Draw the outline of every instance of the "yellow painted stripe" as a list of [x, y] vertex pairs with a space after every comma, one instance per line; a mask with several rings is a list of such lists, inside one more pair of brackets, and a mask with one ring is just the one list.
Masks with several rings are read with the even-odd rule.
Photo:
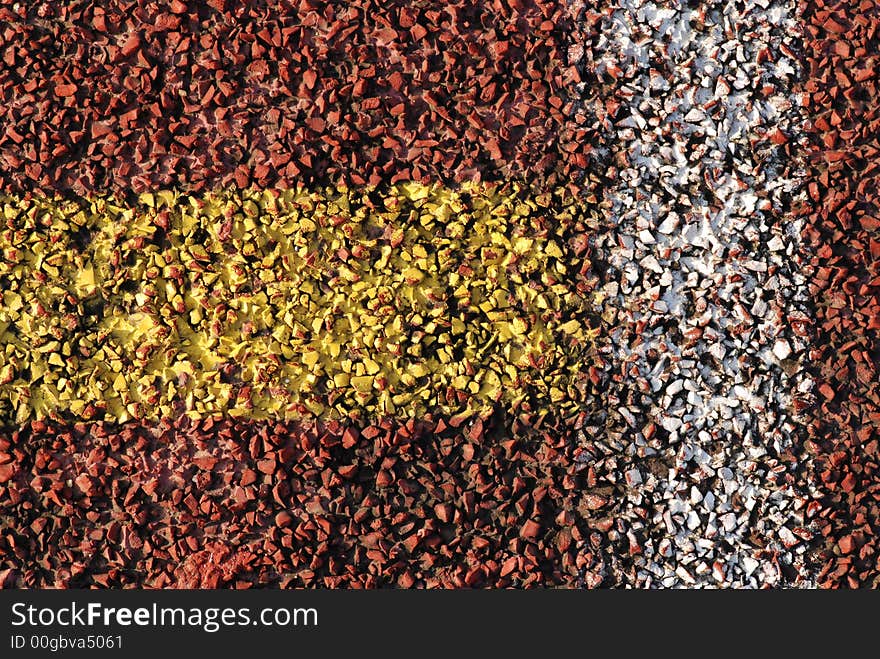
[[380, 190], [329, 189], [217, 193], [199, 198], [164, 192], [143, 195], [139, 203], [127, 207], [112, 200], [66, 201], [35, 197], [6, 197], [2, 199], [0, 339], [0, 421], [62, 415], [123, 420], [187, 412], [289, 418], [305, 415], [460, 413], [481, 411], [496, 403], [575, 407], [595, 349], [588, 319], [594, 305], [582, 277], [567, 264], [577, 262], [568, 243], [573, 226], [585, 219], [589, 208], [562, 193], [535, 195], [513, 186], [468, 185], [456, 190], [411, 183]]

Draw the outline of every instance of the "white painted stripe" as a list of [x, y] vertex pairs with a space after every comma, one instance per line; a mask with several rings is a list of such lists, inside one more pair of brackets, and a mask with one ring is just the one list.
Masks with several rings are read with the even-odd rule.
[[[791, 564], [800, 584], [808, 581], [802, 570], [803, 544], [792, 546], [794, 529], [803, 525], [803, 501], [791, 487], [792, 476], [777, 454], [790, 448], [799, 427], [791, 409], [793, 388], [810, 386], [797, 364], [807, 346], [784, 319], [802, 313], [807, 289], [796, 264], [800, 223], [781, 218], [798, 188], [796, 176], [788, 171], [785, 154], [771, 142], [756, 147], [754, 142], [778, 129], [795, 137], [801, 130], [800, 112], [792, 92], [797, 64], [790, 54], [797, 28], [794, 1], [691, 2], [620, 1], [608, 18], [598, 45], [596, 73], [621, 79], [621, 108], [611, 126], [609, 164], [617, 168], [615, 186], [606, 194], [612, 218], [610, 231], [598, 239], [597, 248], [612, 267], [604, 290], [613, 326], [613, 361], [620, 366], [611, 393], [613, 404], [606, 442], [628, 456], [626, 469], [638, 469], [642, 479], [620, 505], [620, 521], [641, 542], [643, 553], [630, 558], [606, 556], [607, 569], [630, 572], [622, 581], [641, 587], [718, 586], [754, 587], [792, 583], [777, 564]], [[646, 463], [666, 465], [648, 474]]]

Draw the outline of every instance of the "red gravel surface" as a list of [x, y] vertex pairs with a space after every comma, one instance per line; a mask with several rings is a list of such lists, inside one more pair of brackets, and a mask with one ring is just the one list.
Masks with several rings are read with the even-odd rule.
[[347, 1], [343, 2], [275, 1], [236, 3], [219, 0], [163, 3], [117, 0], [98, 3], [69, 0], [58, 2], [3, 3], [0, 14], [0, 187], [8, 191], [61, 189], [83, 194], [96, 191], [125, 194], [166, 187], [198, 190], [219, 185], [272, 187], [339, 179], [357, 185], [402, 180], [465, 180], [525, 178], [537, 184], [566, 184], [586, 162], [590, 131], [574, 123], [566, 89], [572, 89], [579, 74], [566, 64], [565, 40], [574, 28], [564, 2], [545, 0], [470, 2]]
[[802, 8], [805, 31], [805, 100], [810, 114], [807, 200], [802, 210], [806, 218], [805, 247], [812, 260], [812, 294], [816, 301], [817, 331], [811, 356], [816, 366], [817, 391], [810, 445], [816, 457], [816, 483], [820, 495], [811, 507], [826, 543], [820, 557], [818, 584], [827, 587], [880, 586], [877, 558], [878, 502], [880, 495], [880, 432], [880, 392], [878, 388], [880, 365], [880, 213], [878, 191], [880, 179], [880, 86], [875, 70], [880, 42], [880, 3], [866, 0], [859, 2], [804, 2]]
[[133, 423], [117, 429], [101, 423], [60, 426], [36, 422], [0, 437], [0, 587], [247, 587], [267, 585], [314, 587], [597, 586], [603, 580], [591, 548], [613, 524], [600, 518], [609, 498], [602, 495], [576, 437], [585, 419], [507, 418], [500, 415], [486, 419], [426, 419], [410, 422], [295, 424], [217, 420], [165, 422], [149, 427]]

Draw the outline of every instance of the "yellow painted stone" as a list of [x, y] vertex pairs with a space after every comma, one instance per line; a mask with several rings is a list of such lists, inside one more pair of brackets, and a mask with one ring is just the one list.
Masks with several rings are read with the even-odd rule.
[[0, 196], [0, 273], [7, 283], [0, 300], [0, 420], [21, 422], [34, 417], [96, 415], [121, 421], [167, 414], [181, 404], [193, 414], [226, 413], [257, 418], [293, 418], [304, 415], [479, 413], [499, 403], [570, 410], [586, 403], [564, 393], [578, 390], [596, 356], [595, 297], [589, 282], [566, 273], [587, 271], [567, 246], [574, 232], [595, 224], [592, 207], [560, 191], [537, 195], [515, 185], [468, 184], [457, 189], [408, 182], [381, 189], [334, 188], [220, 192], [197, 197], [156, 190], [129, 206], [108, 197], [79, 201]]

